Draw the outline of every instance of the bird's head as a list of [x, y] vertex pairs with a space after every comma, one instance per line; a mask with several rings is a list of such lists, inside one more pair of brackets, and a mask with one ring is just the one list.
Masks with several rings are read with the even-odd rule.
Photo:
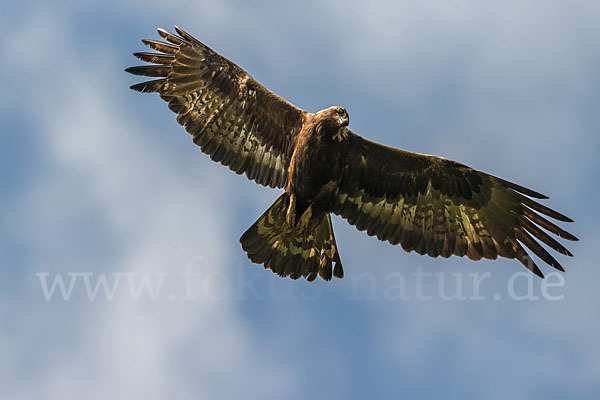
[[339, 127], [346, 127], [349, 123], [349, 117], [347, 111], [344, 107], [338, 106], [334, 106], [319, 112], [324, 120], [328, 122], [333, 123], [334, 126]]

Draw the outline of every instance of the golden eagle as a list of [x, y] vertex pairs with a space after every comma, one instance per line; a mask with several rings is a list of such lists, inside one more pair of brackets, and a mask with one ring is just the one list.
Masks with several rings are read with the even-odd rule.
[[339, 215], [360, 230], [404, 249], [433, 257], [466, 256], [472, 260], [495, 259], [499, 256], [518, 260], [537, 276], [544, 276], [522, 246], [526, 246], [542, 260], [558, 270], [565, 270], [537, 240], [564, 255], [573, 255], [545, 231], [573, 241], [578, 239], [541, 215], [565, 222], [573, 222], [569, 218], [531, 199], [547, 199], [542, 194], [447, 159], [400, 150], [366, 140], [348, 129], [349, 118], [345, 107], [334, 106], [314, 114], [298, 108], [262, 86], [240, 67], [212, 50], [176, 26], [177, 35], [158, 28], [158, 33], [167, 42], [145, 39], [141, 41], [157, 52], [134, 52], [135, 57], [152, 64], [125, 69], [132, 74], [159, 78], [130, 86], [134, 91], [157, 92], [204, 153], [239, 174], [244, 174], [261, 185], [285, 189], [284, 193], [240, 238], [241, 245], [251, 261], [264, 266], [281, 276], [314, 280], [318, 274], [325, 280], [343, 277], [343, 270], [332, 227], [330, 212]]

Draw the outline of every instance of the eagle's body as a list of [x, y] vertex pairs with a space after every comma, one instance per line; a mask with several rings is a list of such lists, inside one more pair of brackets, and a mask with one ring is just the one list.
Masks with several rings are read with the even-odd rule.
[[314, 114], [297, 108], [261, 85], [242, 69], [177, 27], [178, 36], [159, 29], [159, 34], [169, 42], [142, 40], [159, 53], [135, 53], [136, 57], [156, 65], [127, 68], [130, 73], [160, 78], [132, 86], [135, 91], [158, 92], [178, 116], [177, 120], [193, 137], [194, 142], [213, 159], [263, 185], [286, 189], [275, 203], [245, 232], [240, 241], [249, 258], [282, 276], [331, 279], [332, 275], [342, 278], [343, 272], [330, 218], [331, 213], [339, 215], [361, 230], [405, 249], [434, 257], [466, 256], [471, 259], [506, 257], [516, 259], [537, 275], [544, 276], [522, 246], [526, 246], [545, 262], [562, 271], [561, 266], [537, 240], [566, 256], [572, 253], [545, 232], [550, 232], [568, 240], [578, 239], [542, 216], [572, 223], [569, 218], [531, 199], [545, 199], [544, 195], [447, 159], [399, 150], [363, 139], [348, 129], [348, 114], [343, 107], [332, 107]]
[[332, 107], [316, 114], [310, 114], [305, 117], [302, 130], [299, 132], [288, 172], [289, 179], [286, 188], [287, 194], [295, 196], [297, 201], [296, 206], [296, 212], [301, 213], [305, 211], [309, 205], [313, 205], [313, 209], [317, 208], [321, 211], [331, 211], [331, 202], [335, 186], [341, 175], [343, 167], [342, 160], [336, 157], [339, 153], [340, 141], [335, 139], [341, 128], [347, 125], [348, 118], [346, 110], [341, 107]]

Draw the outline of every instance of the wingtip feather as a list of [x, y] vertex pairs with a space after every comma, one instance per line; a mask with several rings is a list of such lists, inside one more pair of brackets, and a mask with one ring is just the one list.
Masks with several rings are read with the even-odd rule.
[[157, 79], [159, 80], [154, 80], [143, 82], [130, 86], [130, 89], [140, 92], [145, 93], [150, 93], [159, 91], [162, 84], [165, 80], [163, 79]]
[[534, 198], [541, 199], [549, 199], [548, 196], [533, 190], [517, 184], [498, 177], [493, 177], [500, 182], [505, 186], [515, 191]]
[[198, 43], [196, 44], [201, 44], [201, 42], [197, 39], [182, 29], [176, 25], [175, 24], [174, 28], [179, 35], [183, 38], [191, 42]]

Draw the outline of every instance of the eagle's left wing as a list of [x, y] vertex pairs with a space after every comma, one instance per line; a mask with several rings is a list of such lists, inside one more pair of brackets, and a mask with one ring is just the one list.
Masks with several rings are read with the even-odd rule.
[[400, 150], [374, 143], [346, 130], [340, 145], [340, 152], [343, 162], [343, 172], [333, 204], [333, 212], [343, 217], [359, 229], [393, 244], [400, 244], [406, 250], [437, 257], [464, 256], [474, 260], [483, 258], [494, 259], [499, 256], [517, 259], [538, 276], [544, 276], [521, 245], [522, 243], [545, 262], [562, 271], [562, 266], [540, 244], [537, 239], [562, 254], [572, 255], [566, 248], [546, 233], [543, 229], [570, 241], [578, 239], [545, 218], [540, 213], [560, 221], [573, 222], [569, 218], [536, 202], [530, 198], [546, 199], [544, 195], [447, 159]]
[[239, 174], [245, 173], [249, 178], [264, 186], [285, 187], [289, 164], [295, 144], [295, 139], [302, 127], [306, 112], [286, 101], [261, 85], [240, 67], [211, 49], [176, 26], [177, 36], [159, 28], [158, 32], [167, 42], [144, 39], [144, 43], [158, 52], [147, 52], [133, 53], [142, 60], [154, 64], [129, 68], [125, 70], [133, 74], [160, 78], [130, 86], [135, 90], [142, 92], [158, 92], [163, 100], [168, 102], [169, 108], [178, 115], [177, 120], [193, 137], [194, 142], [215, 161], [220, 162]]

